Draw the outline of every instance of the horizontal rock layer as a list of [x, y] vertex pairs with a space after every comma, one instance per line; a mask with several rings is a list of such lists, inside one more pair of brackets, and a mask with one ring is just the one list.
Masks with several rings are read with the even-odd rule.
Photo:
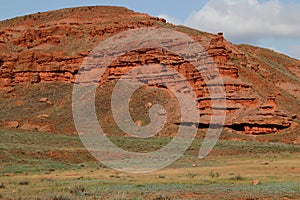
[[[161, 27], [168, 28], [188, 34], [204, 48], [205, 52], [199, 52], [200, 61], [204, 67], [200, 72], [180, 56], [162, 49], [142, 49], [129, 52], [111, 63], [99, 81], [102, 85], [112, 80], [117, 80], [132, 69], [141, 65], [162, 64], [179, 72], [192, 86], [197, 99], [200, 118], [200, 127], [207, 127], [211, 123], [210, 119], [212, 114], [217, 115], [225, 110], [226, 116], [225, 127], [248, 134], [255, 134], [278, 133], [282, 130], [290, 127], [293, 121], [291, 113], [293, 109], [286, 108], [282, 102], [291, 96], [281, 97], [281, 86], [275, 87], [276, 77], [268, 69], [274, 67], [279, 71], [282, 69], [259, 58], [252, 48], [245, 46], [238, 47], [225, 40], [221, 33], [217, 35], [199, 32], [182, 26], [177, 26], [167, 23], [163, 19], [151, 17], [147, 15], [133, 12], [124, 8], [112, 7], [83, 7], [36, 14], [0, 22], [0, 88], [7, 93], [12, 93], [17, 85], [29, 83], [34, 84], [60, 82], [73, 83], [84, 59], [97, 45], [101, 41], [117, 33], [127, 30], [142, 27]], [[178, 92], [185, 93], [190, 92], [175, 75], [167, 74], [163, 71], [152, 77], [147, 77], [147, 84], [156, 86], [163, 85], [167, 80], [170, 84], [173, 80]], [[5, 123], [9, 127], [20, 127], [26, 129], [32, 127], [43, 130], [48, 130], [51, 125], [44, 126], [27, 123], [20, 125], [14, 121]], [[290, 62], [286, 73], [293, 74], [298, 68], [294, 66], [300, 62], [287, 58]], [[226, 95], [222, 94], [218, 97], [210, 97], [210, 89], [222, 91], [224, 87]], [[216, 84], [215, 80], [218, 76], [220, 72], [224, 84]], [[277, 78], [282, 79], [287, 83], [286, 76], [277, 71]], [[300, 84], [296, 79], [292, 84], [297, 88]], [[281, 62], [271, 58], [272, 62]], [[294, 111], [300, 110], [299, 105]], [[217, 71], [212, 68], [216, 66]], [[159, 76], [165, 73], [164, 77]], [[299, 101], [297, 96], [295, 101]]]

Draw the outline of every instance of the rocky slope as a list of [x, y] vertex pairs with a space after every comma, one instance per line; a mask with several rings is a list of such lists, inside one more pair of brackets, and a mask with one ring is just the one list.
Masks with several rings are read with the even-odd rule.
[[[108, 84], [112, 81], [118, 79], [125, 73], [131, 69], [142, 64], [161, 63], [176, 69], [188, 79], [197, 95], [199, 112], [201, 117], [200, 128], [207, 128], [211, 113], [215, 110], [226, 110], [227, 115], [224, 130], [254, 135], [261, 134], [280, 134], [298, 129], [297, 119], [300, 108], [300, 61], [272, 51], [267, 49], [245, 45], [236, 46], [225, 40], [221, 32], [215, 35], [198, 31], [182, 26], [175, 26], [162, 19], [139, 13], [120, 7], [81, 7], [34, 14], [3, 21], [0, 22], [0, 98], [1, 102], [0, 123], [2, 127], [44, 131], [71, 133], [75, 131], [71, 114], [70, 104], [72, 84], [80, 66], [85, 58], [99, 42], [117, 33], [127, 30], [142, 27], [160, 27], [169, 28], [187, 34], [202, 45], [216, 64], [223, 79], [226, 91], [226, 107], [211, 106], [208, 89], [210, 83], [204, 83], [202, 78], [189, 63], [177, 55], [160, 49], [145, 49], [130, 52], [113, 62], [103, 76], [104, 81], [100, 84]], [[210, 60], [203, 60], [207, 67], [211, 65]], [[299, 141], [297, 134], [291, 140], [295, 142]], [[148, 81], [149, 86], [154, 86]]]

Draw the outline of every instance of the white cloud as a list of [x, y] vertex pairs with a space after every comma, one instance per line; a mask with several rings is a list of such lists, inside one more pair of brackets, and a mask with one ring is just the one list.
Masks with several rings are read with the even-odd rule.
[[187, 25], [205, 31], [215, 33], [222, 31], [229, 40], [238, 43], [256, 43], [262, 38], [266, 37], [283, 38], [291, 38], [300, 39], [300, 2], [295, 3], [283, 3], [283, 1], [275, 0], [260, 1], [256, 0], [210, 0], [200, 11], [192, 13], [185, 23]]

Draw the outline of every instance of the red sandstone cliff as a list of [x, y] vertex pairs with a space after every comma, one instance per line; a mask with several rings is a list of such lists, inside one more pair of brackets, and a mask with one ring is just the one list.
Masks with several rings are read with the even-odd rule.
[[[0, 96], [1, 102], [0, 121], [1, 127], [16, 127], [30, 130], [35, 129], [41, 131], [62, 131], [71, 132], [75, 130], [61, 127], [60, 120], [71, 120], [70, 110], [64, 111], [70, 100], [62, 101], [64, 95], [58, 98], [51, 96], [51, 87], [54, 93], [58, 88], [52, 84], [63, 84], [66, 88], [65, 95], [70, 95], [70, 87], [83, 60], [99, 42], [119, 32], [140, 27], [165, 27], [185, 33], [200, 43], [205, 49], [218, 67], [219, 71], [223, 78], [226, 91], [227, 108], [217, 107], [211, 107], [209, 95], [207, 91], [209, 83], [205, 83], [197, 73], [188, 63], [178, 56], [160, 49], [151, 49], [131, 52], [112, 63], [103, 77], [108, 81], [119, 78], [126, 72], [136, 66], [149, 63], [160, 63], [170, 66], [186, 76], [192, 84], [197, 96], [199, 113], [203, 120], [200, 123], [200, 127], [206, 127], [212, 111], [226, 109], [227, 116], [225, 124], [226, 129], [248, 134], [261, 134], [278, 133], [297, 128], [297, 115], [300, 111], [300, 61], [288, 57], [266, 49], [244, 45], [236, 46], [225, 40], [221, 33], [216, 35], [200, 32], [187, 27], [170, 25], [162, 19], [151, 17], [145, 14], [137, 13], [121, 7], [82, 7], [29, 15], [0, 22]], [[22, 91], [41, 91], [38, 93], [32, 93], [30, 97]], [[49, 98], [43, 102], [39, 102], [40, 98], [45, 96]], [[42, 88], [49, 88], [45, 92]], [[34, 102], [27, 102], [35, 98]], [[48, 114], [43, 114], [46, 110]], [[11, 110], [13, 114], [9, 114]]]

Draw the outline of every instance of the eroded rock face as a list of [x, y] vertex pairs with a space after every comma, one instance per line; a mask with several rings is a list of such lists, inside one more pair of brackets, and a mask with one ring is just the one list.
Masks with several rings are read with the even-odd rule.
[[136, 13], [125, 8], [111, 7], [83, 7], [85, 8], [70, 9], [32, 15], [1, 22], [0, 37], [0, 47], [0, 87], [8, 86], [26, 82], [34, 83], [58, 81], [71, 83], [74, 79], [74, 75], [76, 74], [83, 59], [97, 44], [100, 41], [116, 33], [126, 30], [141, 27], [158, 27], [157, 21], [161, 22], [159, 18], [152, 18], [145, 14]]
[[5, 128], [11, 129], [12, 128], [18, 128], [19, 126], [19, 122], [17, 121], [8, 121], [5, 126]]
[[[226, 92], [226, 99], [227, 105], [212, 107], [208, 87], [222, 87], [209, 82], [205, 82], [197, 70], [189, 63], [179, 56], [161, 49], [148, 49], [130, 52], [114, 61], [108, 68], [101, 80], [101, 84], [118, 79], [124, 74], [135, 67], [145, 64], [164, 64], [180, 72], [192, 85], [197, 97], [199, 111], [201, 118], [200, 127], [208, 127], [212, 113], [217, 110], [226, 110], [227, 115], [225, 126], [232, 129], [250, 134], [259, 134], [278, 133], [282, 130], [291, 126], [292, 120], [290, 110], [285, 108], [281, 102], [279, 106], [277, 102], [285, 99], [280, 97], [280, 92], [275, 94], [273, 87], [268, 93], [261, 92], [259, 87], [264, 87], [264, 82], [248, 76], [248, 72], [255, 73], [259, 78], [270, 77], [270, 71], [262, 70], [262, 63], [256, 62], [256, 58], [225, 40], [222, 33], [215, 35], [205, 33], [189, 34], [191, 30], [185, 27], [175, 27], [162, 19], [151, 17], [147, 15], [133, 12], [124, 8], [112, 7], [84, 7], [37, 14], [0, 22], [0, 88], [12, 88], [19, 84], [28, 83], [34, 84], [58, 82], [73, 83], [80, 66], [84, 59], [99, 42], [112, 35], [127, 30], [142, 27], [168, 27], [188, 34], [203, 46], [210, 58], [200, 61], [209, 68], [216, 65], [223, 79]], [[50, 125], [39, 125], [26, 123], [21, 126], [22, 129], [51, 130]], [[158, 80], [149, 80], [148, 85], [159, 84]], [[187, 92], [181, 87], [179, 82], [179, 92]], [[214, 79], [214, 74], [206, 74]]]

